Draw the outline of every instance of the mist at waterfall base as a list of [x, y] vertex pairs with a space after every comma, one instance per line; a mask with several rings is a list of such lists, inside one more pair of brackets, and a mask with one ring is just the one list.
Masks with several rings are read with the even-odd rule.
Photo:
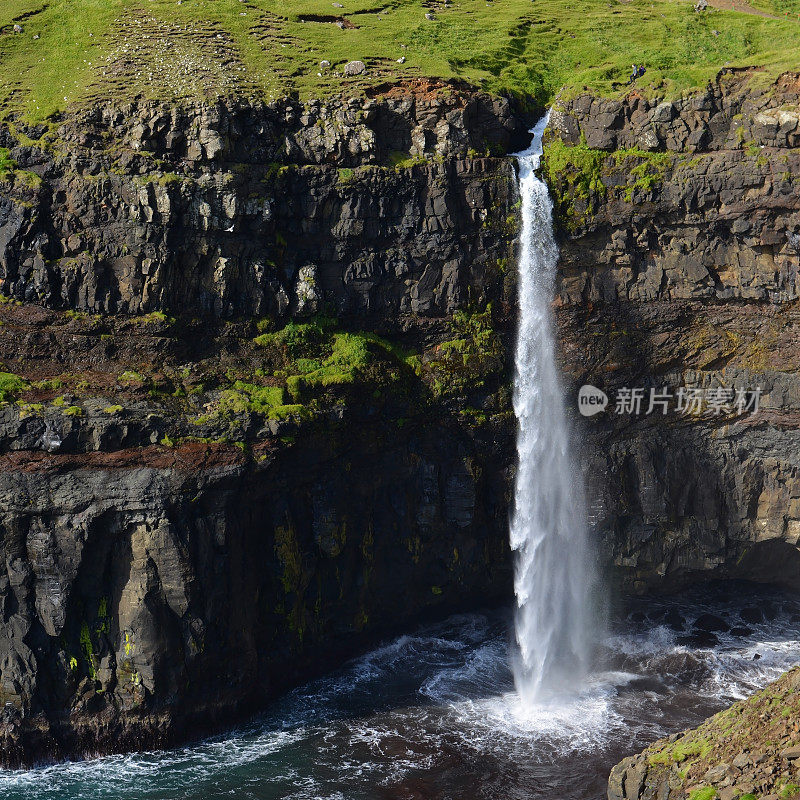
[[592, 645], [600, 630], [593, 600], [595, 581], [581, 475], [573, 461], [562, 387], [557, 365], [552, 307], [558, 252], [553, 229], [552, 204], [546, 184], [535, 175], [543, 150], [542, 141], [549, 114], [534, 127], [531, 148], [517, 155], [522, 223], [518, 257], [518, 295], [519, 321], [515, 363], [514, 408], [518, 424], [517, 450], [518, 464], [509, 543], [515, 553], [515, 645], [512, 651], [513, 675], [524, 713], [539, 714], [542, 702], [552, 707], [578, 689], [589, 668]]
[[[572, 701], [539, 716], [521, 716], [507, 655], [514, 624], [510, 610], [458, 616], [389, 642], [331, 674], [288, 693], [249, 726], [178, 750], [110, 757], [28, 771], [0, 772], [0, 797], [9, 800], [313, 800], [602, 800], [610, 767], [626, 755], [639, 750], [658, 737], [696, 725], [709, 714], [770, 681], [800, 659], [800, 601], [790, 596], [745, 585], [727, 585], [676, 598], [640, 600], [625, 608], [600, 645], [597, 663]], [[741, 626], [740, 611], [749, 605], [764, 609], [772, 620], [749, 626], [745, 635], [718, 634], [718, 645], [702, 648], [680, 641], [704, 613], [720, 614], [732, 627]]]

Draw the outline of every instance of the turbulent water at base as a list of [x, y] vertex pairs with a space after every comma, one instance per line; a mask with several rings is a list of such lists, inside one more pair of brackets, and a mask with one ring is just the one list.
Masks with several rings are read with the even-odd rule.
[[[12, 800], [318, 800], [602, 800], [609, 770], [616, 762], [660, 736], [698, 724], [704, 717], [774, 678], [800, 659], [800, 602], [796, 597], [730, 584], [680, 599], [638, 601], [601, 642], [597, 664], [573, 699], [538, 715], [520, 715], [507, 656], [512, 616], [504, 611], [455, 617], [390, 642], [321, 679], [290, 692], [250, 726], [176, 750], [111, 757], [27, 771], [0, 772], [0, 798]], [[717, 634], [719, 642], [700, 645], [691, 633], [695, 619], [708, 612], [720, 615], [737, 633]], [[767, 621], [744, 628], [739, 612], [750, 605], [764, 610]]]
[[534, 127], [531, 149], [517, 155], [522, 218], [518, 266], [519, 317], [514, 404], [519, 429], [517, 441], [518, 463], [510, 538], [515, 553], [516, 641], [513, 656], [515, 684], [523, 705], [534, 713], [535, 705], [570, 692], [580, 683], [588, 668], [595, 624], [591, 611], [593, 581], [581, 476], [573, 463], [561, 384], [555, 360], [554, 326], [551, 309], [558, 252], [554, 237], [551, 200], [546, 186], [535, 174], [542, 152], [542, 135], [547, 122], [547, 116]]

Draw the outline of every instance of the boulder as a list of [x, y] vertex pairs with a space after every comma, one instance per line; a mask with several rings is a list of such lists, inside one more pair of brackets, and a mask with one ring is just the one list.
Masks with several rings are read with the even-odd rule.
[[366, 67], [363, 61], [355, 60], [347, 63], [344, 68], [345, 75], [350, 76], [355, 76], [363, 74], [366, 70]]
[[755, 624], [763, 622], [764, 616], [760, 608], [754, 607], [748, 607], [742, 609], [739, 613], [740, 618], [746, 623]]
[[728, 632], [731, 626], [723, 619], [717, 615], [711, 614], [703, 614], [695, 620], [693, 627], [697, 630], [708, 632]]

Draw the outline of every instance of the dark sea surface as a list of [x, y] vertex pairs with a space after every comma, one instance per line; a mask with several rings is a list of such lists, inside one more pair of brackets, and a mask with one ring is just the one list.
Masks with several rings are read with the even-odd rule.
[[[584, 687], [545, 706], [526, 710], [519, 707], [508, 665], [510, 611], [457, 616], [399, 638], [284, 696], [250, 725], [173, 751], [141, 753], [0, 773], [0, 797], [4, 800], [153, 800], [234, 798], [241, 800], [599, 800], [604, 797], [608, 772], [616, 762], [661, 736], [699, 724], [708, 715], [755, 690], [800, 661], [800, 597], [746, 585], [728, 584], [674, 597], [630, 602], [595, 655], [598, 666]], [[718, 615], [731, 626], [750, 630], [716, 634], [718, 644], [684, 639], [704, 613]], [[766, 617], [757, 624], [742, 622], [740, 611], [757, 607]]]

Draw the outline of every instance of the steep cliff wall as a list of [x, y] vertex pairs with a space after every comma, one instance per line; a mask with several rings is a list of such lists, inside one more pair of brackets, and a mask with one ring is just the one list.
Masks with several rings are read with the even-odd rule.
[[[675, 101], [649, 100], [633, 92], [623, 100], [604, 100], [581, 96], [556, 103], [546, 164], [563, 230], [559, 317], [567, 369], [576, 387], [587, 382], [605, 390], [611, 400], [607, 411], [585, 422], [585, 459], [594, 515], [606, 558], [618, 576], [630, 587], [677, 586], [699, 572], [799, 585], [800, 484], [797, 459], [800, 388], [796, 355], [798, 270], [800, 266], [800, 160], [798, 153], [798, 78], [789, 74], [771, 86], [759, 84], [757, 72], [724, 73], [703, 91]], [[676, 413], [676, 396], [680, 388], [729, 392], [761, 388], [759, 414], [738, 413], [732, 401], [719, 413], [705, 401], [690, 413]], [[620, 388], [643, 388], [644, 398], [640, 414], [614, 414]], [[647, 414], [650, 389], [673, 393], [669, 415]]]
[[[507, 521], [514, 462], [514, 420], [510, 399], [514, 312], [513, 244], [518, 224], [512, 162], [502, 154], [522, 144], [528, 127], [507, 102], [452, 86], [419, 83], [363, 99], [308, 103], [103, 106], [37, 129], [13, 121], [0, 131], [0, 273], [4, 281], [0, 317], [0, 519], [6, 567], [0, 582], [0, 686], [5, 707], [1, 731], [7, 761], [170, 742], [225, 718], [422, 616], [503, 600], [511, 590]], [[796, 80], [761, 89], [751, 74], [728, 74], [699, 94], [665, 104], [631, 94], [626, 100], [561, 99], [554, 109], [544, 167], [555, 198], [562, 247], [557, 316], [569, 391], [588, 381], [614, 396], [621, 387], [763, 388], [759, 414], [601, 415], [579, 423], [592, 517], [602, 556], [625, 589], [676, 587], [706, 572], [797, 585], [800, 526], [797, 357], [798, 192]]]
[[507, 257], [501, 224], [508, 212], [512, 176], [509, 161], [481, 157], [504, 153], [525, 138], [525, 124], [512, 113], [509, 102], [436, 84], [419, 83], [406, 90], [371, 98], [304, 103], [284, 101], [262, 106], [232, 102], [182, 108], [144, 103], [122, 107], [102, 106], [67, 117], [59, 125], [5, 129], [0, 139], [18, 166], [0, 201], [0, 277], [5, 295], [50, 306], [99, 313], [139, 313], [157, 310], [225, 316], [250, 315], [285, 317], [292, 312], [314, 310], [313, 297], [324, 295], [326, 304], [339, 315], [451, 314], [455, 307], [483, 299], [497, 277], [496, 261]]
[[511, 584], [506, 528], [514, 448], [504, 325], [513, 301], [514, 179], [511, 161], [497, 157], [528, 137], [508, 102], [442, 85], [420, 83], [371, 98], [254, 106], [234, 102], [178, 108], [147, 104], [97, 108], [36, 129], [12, 123], [0, 131], [0, 145], [9, 149], [0, 178], [0, 361], [0, 526], [4, 568], [0, 577], [0, 734], [4, 762], [165, 744], [251, 711], [283, 688], [332, 666], [379, 637], [429, 616], [508, 600]]

